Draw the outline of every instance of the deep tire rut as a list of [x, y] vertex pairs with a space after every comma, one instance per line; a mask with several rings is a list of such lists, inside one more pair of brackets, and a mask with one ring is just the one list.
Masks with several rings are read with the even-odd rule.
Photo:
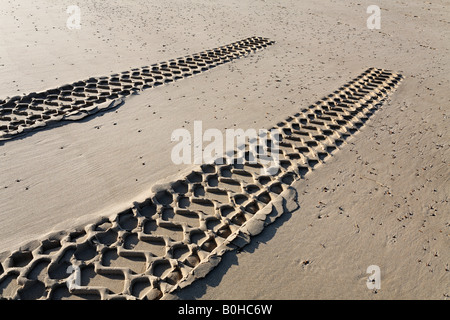
[[[279, 151], [280, 167], [275, 175], [263, 175], [260, 163], [252, 163], [245, 157], [244, 163], [203, 164], [182, 179], [168, 183], [166, 187], [157, 189], [144, 202], [136, 202], [128, 209], [77, 230], [68, 230], [34, 242], [18, 251], [6, 253], [0, 259], [0, 297], [10, 299], [169, 299], [173, 291], [184, 287], [204, 276], [217, 265], [225, 252], [241, 248], [250, 242], [252, 236], [258, 234], [284, 212], [298, 209], [297, 194], [292, 185], [322, 166], [353, 135], [361, 129], [373, 113], [378, 110], [402, 80], [402, 76], [386, 70], [371, 68], [321, 100], [278, 123], [274, 128], [280, 135]], [[69, 289], [67, 285], [70, 267], [80, 270], [81, 287]]]

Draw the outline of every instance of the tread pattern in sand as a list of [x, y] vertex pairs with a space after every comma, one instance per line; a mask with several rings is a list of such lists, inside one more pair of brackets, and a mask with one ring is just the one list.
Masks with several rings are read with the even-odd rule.
[[94, 77], [41, 92], [36, 92], [21, 96], [16, 96], [0, 101], [0, 140], [7, 140], [20, 133], [45, 126], [63, 120], [77, 120], [100, 111], [116, 107], [122, 103], [123, 99], [134, 92], [154, 87], [182, 79], [206, 71], [219, 65], [247, 55], [275, 43], [267, 38], [251, 37], [227, 45], [171, 60], [103, 77]]
[[[358, 131], [396, 88], [403, 76], [385, 70], [370, 68], [345, 85], [316, 103], [287, 118], [274, 127], [280, 134], [280, 167], [276, 175], [263, 175], [258, 164], [250, 164], [246, 159], [244, 163], [204, 164], [182, 179], [168, 183], [166, 187], [157, 189], [143, 202], [135, 203], [126, 210], [77, 230], [68, 230], [34, 242], [20, 250], [0, 256], [0, 297], [10, 299], [163, 299], [170, 298], [170, 293], [186, 286], [205, 275], [219, 263], [222, 255], [227, 251], [241, 248], [283, 213], [297, 209], [297, 193], [291, 185], [322, 165], [345, 143], [347, 139]], [[80, 271], [81, 287], [68, 289], [67, 282], [70, 275], [66, 272], [71, 265]]]

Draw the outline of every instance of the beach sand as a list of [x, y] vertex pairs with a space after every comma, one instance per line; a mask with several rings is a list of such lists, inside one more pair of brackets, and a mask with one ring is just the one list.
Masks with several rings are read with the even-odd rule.
[[[338, 1], [137, 1], [79, 2], [82, 29], [70, 29], [66, 26], [68, 1], [54, 2], [37, 0], [22, 4], [1, 0], [0, 59], [0, 99], [55, 88], [93, 77], [101, 77], [193, 54], [255, 36], [267, 38], [276, 43], [193, 76], [127, 96], [120, 106], [73, 121], [63, 121], [0, 141], [0, 253], [0, 296], [7, 298], [58, 298], [72, 295], [52, 292], [65, 286], [67, 275], [54, 269], [66, 253], [75, 254], [61, 268], [78, 261], [83, 273], [82, 286], [93, 286], [72, 296], [157, 298], [206, 299], [448, 299], [450, 294], [449, 205], [450, 186], [448, 113], [450, 76], [449, 33], [450, 6], [444, 1], [381, 4], [381, 29], [367, 29], [367, 8], [373, 1], [356, 1], [343, 4]], [[173, 182], [198, 169], [198, 164], [175, 165], [171, 160], [171, 133], [180, 127], [193, 131], [194, 121], [202, 121], [203, 129], [269, 129], [327, 96], [372, 66], [404, 76], [401, 82], [371, 117], [318, 167], [285, 188], [268, 206], [281, 208], [280, 216], [250, 238], [247, 245], [233, 243], [232, 250], [215, 252], [207, 238], [225, 229], [224, 220], [200, 242], [159, 237], [162, 260], [144, 250], [136, 255], [125, 250], [111, 253], [109, 245], [123, 246], [130, 234], [137, 235], [141, 243], [158, 240], [144, 235], [146, 218], [134, 212], [133, 228], [127, 228], [117, 215], [137, 203], [143, 204], [151, 195], [161, 199], [158, 211], [167, 207], [153, 186]], [[195, 264], [191, 258], [199, 250], [199, 259], [209, 263], [180, 290], [171, 291], [188, 273], [176, 263]], [[367, 289], [368, 266], [380, 266], [381, 289]], [[127, 256], [125, 265], [105, 266], [124, 273], [116, 279], [103, 269], [105, 256], [111, 262]], [[114, 241], [88, 247], [106, 231], [119, 232]], [[95, 227], [81, 234], [79, 243], [64, 237], [93, 223]], [[183, 224], [184, 240], [194, 232]], [[44, 258], [43, 247], [55, 253]], [[109, 218], [109, 227], [98, 227]], [[176, 255], [177, 248], [187, 251]]]

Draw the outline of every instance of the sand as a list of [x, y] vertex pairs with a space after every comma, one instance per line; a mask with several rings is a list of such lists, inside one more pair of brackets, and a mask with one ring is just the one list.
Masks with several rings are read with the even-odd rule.
[[[0, 191], [0, 251], [16, 252], [16, 263], [7, 252], [3, 256], [0, 271], [0, 295], [7, 298], [116, 297], [161, 298], [161, 292], [169, 292], [182, 279], [188, 279], [189, 286], [164, 296], [191, 299], [444, 299], [449, 297], [449, 234], [448, 213], [449, 177], [448, 158], [449, 46], [448, 19], [450, 7], [444, 2], [417, 2], [381, 4], [381, 30], [368, 30], [366, 25], [368, 1], [343, 4], [334, 1], [242, 2], [135, 2], [81, 3], [81, 30], [69, 30], [66, 26], [68, 2], [56, 5], [43, 0], [24, 5], [3, 1], [0, 59], [0, 99], [42, 91], [89, 78], [105, 76], [211, 49], [253, 36], [267, 37], [276, 44], [191, 77], [139, 92], [111, 111], [37, 130], [3, 141], [0, 147], [1, 170]], [[112, 240], [100, 241], [103, 247], [90, 257], [87, 244], [109, 230], [135, 234], [142, 243], [156, 240], [120, 223], [117, 214], [152, 196], [152, 186], [177, 180], [199, 167], [194, 165], [174, 165], [170, 159], [172, 130], [183, 127], [192, 130], [194, 121], [202, 119], [204, 128], [269, 128], [296, 114], [350, 81], [371, 66], [392, 71], [405, 77], [399, 86], [370, 118], [316, 169], [287, 187], [284, 194], [272, 197], [283, 213], [264, 227], [252, 225], [257, 231], [248, 243], [234, 243], [231, 250], [222, 243], [222, 251], [215, 253], [207, 239], [195, 244], [208, 252], [199, 259], [210, 262], [196, 274], [207, 277], [190, 283], [184, 268], [178, 269], [174, 260], [180, 259], [191, 265], [196, 246], [182, 246], [182, 240], [162, 237], [163, 247], [184, 249], [181, 255], [166, 249], [165, 259], [155, 259], [144, 250], [126, 268], [144, 268], [124, 273], [116, 281], [96, 277], [103, 267], [116, 270], [124, 266], [105, 266], [105, 260], [117, 262], [128, 253], [111, 252]], [[61, 293], [67, 274], [46, 282], [46, 268], [70, 248], [76, 248], [83, 274], [82, 285], [95, 287], [70, 295]], [[367, 289], [367, 268], [375, 264], [381, 269], [381, 289]], [[64, 237], [83, 226], [97, 225], [109, 219], [109, 226], [88, 231], [72, 244]], [[133, 212], [136, 228], [149, 217]], [[38, 242], [57, 232], [53, 242]], [[142, 270], [149, 270], [152, 275], [138, 276]], [[54, 252], [54, 256], [42, 257], [47, 250]], [[120, 283], [105, 291], [109, 283]], [[161, 289], [161, 281], [170, 284]]]

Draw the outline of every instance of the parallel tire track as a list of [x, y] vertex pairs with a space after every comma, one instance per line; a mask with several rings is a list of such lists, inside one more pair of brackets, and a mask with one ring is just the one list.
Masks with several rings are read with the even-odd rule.
[[[130, 208], [111, 217], [102, 219], [81, 229], [62, 232], [34, 242], [18, 251], [6, 253], [0, 259], [0, 297], [10, 299], [71, 299], [75, 298], [98, 299], [164, 299], [170, 297], [170, 293], [186, 286], [205, 275], [219, 263], [222, 255], [227, 251], [242, 247], [251, 241], [251, 237], [259, 233], [285, 211], [297, 209], [297, 194], [292, 184], [299, 181], [326, 162], [350, 136], [354, 135], [381, 106], [402, 80], [402, 76], [386, 70], [370, 68], [340, 88], [316, 103], [287, 118], [275, 126], [280, 135], [280, 168], [274, 176], [261, 174], [261, 165], [246, 160], [242, 163], [206, 164], [202, 165], [182, 179], [168, 183], [168, 187], [158, 189], [144, 201], [134, 203]], [[81, 272], [81, 287], [69, 290], [66, 284], [69, 276], [66, 269], [70, 266], [76, 266]]]

